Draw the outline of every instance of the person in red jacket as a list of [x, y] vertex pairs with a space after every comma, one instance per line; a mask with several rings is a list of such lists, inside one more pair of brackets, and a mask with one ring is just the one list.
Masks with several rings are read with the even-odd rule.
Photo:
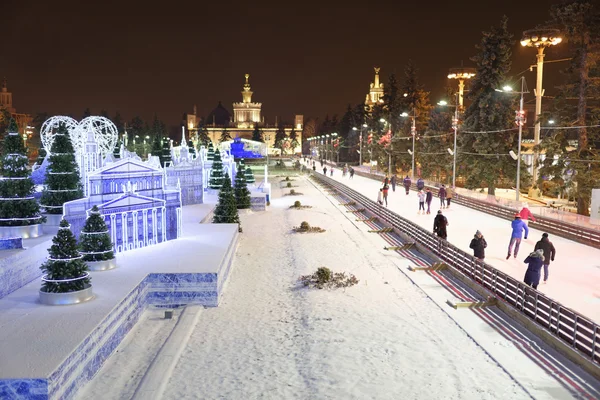
[[533, 215], [529, 209], [527, 203], [523, 203], [523, 207], [519, 214], [523, 222], [528, 225], [528, 220], [530, 219], [534, 222], [536, 221]]

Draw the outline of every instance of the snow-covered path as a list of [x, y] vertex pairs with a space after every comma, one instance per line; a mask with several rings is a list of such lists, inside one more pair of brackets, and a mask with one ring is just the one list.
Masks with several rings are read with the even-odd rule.
[[[600, 250], [551, 234], [549, 238], [555, 246], [557, 254], [554, 262], [551, 262], [548, 283], [539, 285], [538, 289], [542, 292], [600, 324]], [[523, 261], [534, 248], [536, 242], [540, 240], [543, 231], [530, 228], [529, 238], [522, 241], [518, 257], [506, 260], [507, 248], [511, 233], [511, 222], [453, 203], [450, 208], [442, 210], [448, 221], [448, 241], [468, 253], [473, 253], [469, 246], [474, 234], [478, 229], [482, 232], [488, 244], [485, 262], [521, 281], [524, 277], [526, 266]], [[433, 199], [430, 215], [417, 214], [418, 208], [418, 199], [415, 191], [411, 191], [409, 195], [405, 194], [404, 186], [397, 186], [395, 192], [389, 191], [389, 208], [403, 217], [427, 229], [432, 231], [434, 218], [441, 205], [438, 198]], [[383, 185], [379, 181], [355, 175], [353, 179], [343, 178], [340, 169], [335, 169], [333, 178], [353, 189], [375, 200], [379, 189]]]
[[[218, 308], [205, 310], [168, 384], [164, 399], [258, 399], [496, 399], [500, 398], [521, 399], [532, 398], [441, 309], [405, 277], [365, 232], [359, 228], [308, 182], [296, 179], [297, 191], [306, 195], [295, 197], [280, 197], [281, 190], [275, 188], [268, 213], [255, 213], [242, 216], [244, 232], [241, 236], [233, 272], [223, 301]], [[359, 285], [343, 290], [310, 290], [298, 286], [296, 280], [300, 275], [312, 273], [320, 266], [355, 274], [360, 281]], [[328, 230], [320, 234], [294, 234], [289, 230], [304, 220]], [[314, 207], [306, 210], [288, 210], [295, 199]]]

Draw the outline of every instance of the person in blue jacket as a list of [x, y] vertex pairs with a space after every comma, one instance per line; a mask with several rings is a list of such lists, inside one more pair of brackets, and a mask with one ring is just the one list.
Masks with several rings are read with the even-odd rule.
[[424, 185], [424, 180], [420, 177], [419, 177], [416, 184], [417, 186], [417, 190], [419, 191], [424, 189], [425, 183]]
[[544, 261], [543, 249], [538, 249], [530, 254], [523, 262], [528, 263], [528, 267], [524, 278], [524, 282], [535, 289], [537, 289], [540, 281], [541, 275], [541, 271]]
[[511, 224], [512, 228], [512, 233], [510, 241], [508, 248], [508, 254], [506, 258], [507, 260], [510, 258], [512, 249], [514, 244], [514, 257], [516, 258], [518, 253], [523, 234], [525, 230], [524, 239], [527, 239], [529, 232], [527, 224], [521, 220], [520, 214], [516, 213], [514, 219]]
[[411, 187], [412, 182], [409, 176], [408, 175], [404, 178], [403, 183], [404, 186], [406, 191], [406, 195], [409, 195], [410, 185]]

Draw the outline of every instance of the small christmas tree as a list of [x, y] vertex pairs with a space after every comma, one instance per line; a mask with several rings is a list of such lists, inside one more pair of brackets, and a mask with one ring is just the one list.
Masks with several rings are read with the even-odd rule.
[[93, 206], [87, 219], [80, 236], [79, 249], [84, 261], [91, 262], [109, 260], [115, 258], [112, 244], [107, 226], [97, 206]]
[[49, 250], [49, 256], [46, 262], [41, 266], [41, 270], [46, 274], [42, 287], [42, 291], [53, 293], [61, 293], [77, 291], [85, 289], [90, 282], [89, 276], [86, 277], [88, 268], [78, 251], [75, 237], [71, 231], [70, 226], [64, 218], [61, 222], [57, 235], [52, 240], [53, 243]]
[[207, 160], [210, 161], [214, 160], [215, 152], [212, 142], [211, 140], [208, 145], [207, 156]]
[[219, 200], [214, 212], [213, 223], [240, 223], [234, 191], [231, 185], [231, 181], [228, 174], [226, 172], [222, 180], [223, 180], [222, 186], [219, 193]]
[[209, 182], [209, 187], [212, 189], [220, 189], [223, 184], [223, 166], [220, 151], [215, 151], [214, 156]]
[[48, 214], [63, 214], [63, 204], [68, 201], [75, 200], [83, 197], [83, 193], [77, 164], [75, 160], [74, 152], [70, 137], [65, 124], [60, 124], [54, 136], [55, 137], [49, 158], [49, 165], [46, 174], [46, 182], [40, 201], [41, 204]]
[[7, 130], [7, 134], [4, 140], [3, 147], [3, 155], [0, 164], [1, 164], [0, 175], [4, 178], [0, 180], [0, 226], [21, 226], [32, 225], [41, 223], [44, 219], [40, 214], [39, 206], [35, 198], [33, 197], [34, 185], [27, 167], [28, 163], [28, 158], [21, 138], [18, 132], [18, 128], [14, 119], [11, 119]]
[[[255, 181], [255, 179], [252, 171], [249, 166], [245, 168], [244, 174], [245, 172], [245, 179], [247, 183], [254, 183]], [[241, 174], [241, 171], [240, 172]]]
[[235, 197], [238, 210], [239, 209], [246, 209], [250, 208], [251, 204], [250, 197], [250, 192], [247, 187], [245, 176], [243, 170], [239, 170], [240, 172], [236, 174], [235, 183]]
[[113, 155], [115, 159], [116, 159], [120, 158], [120, 150], [123, 142], [122, 141], [120, 136], [113, 150]]
[[153, 136], [151, 151], [150, 152], [152, 156], [158, 156], [162, 166], [164, 167], [163, 158], [163, 145], [161, 137], [159, 134], [154, 134], [154, 138]]

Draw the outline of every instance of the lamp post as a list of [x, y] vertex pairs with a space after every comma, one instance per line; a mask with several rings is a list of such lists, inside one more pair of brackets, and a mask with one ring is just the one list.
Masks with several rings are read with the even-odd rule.
[[[523, 32], [523, 36], [520, 42], [523, 47], [532, 47], [537, 48], [537, 76], [535, 93], [536, 101], [536, 107], [535, 111], [536, 115], [534, 130], [534, 145], [538, 147], [540, 140], [540, 131], [541, 127], [540, 123], [542, 98], [544, 93], [542, 86], [543, 73], [544, 49], [551, 46], [559, 44], [562, 40], [559, 30], [555, 29], [533, 29]], [[534, 150], [533, 167], [533, 179], [534, 185], [537, 181], [537, 164], [539, 156], [539, 152], [535, 146]]]
[[455, 79], [459, 81], [458, 100], [457, 104], [461, 111], [463, 110], [463, 102], [464, 86], [465, 88], [464, 81], [473, 78], [476, 74], [476, 70], [473, 68], [466, 68], [462, 67], [460, 68], [454, 68], [450, 69], [448, 76], [447, 75], [448, 79]]
[[[516, 112], [516, 122], [518, 126], [518, 151], [516, 157], [513, 151], [510, 152], [511, 157], [517, 161], [516, 193], [516, 201], [518, 202], [520, 198], [520, 174], [521, 152], [522, 132], [522, 128], [525, 123], [524, 102], [524, 93], [530, 93], [527, 91], [525, 91], [525, 79], [522, 75], [521, 80], [521, 92], [513, 92], [520, 94], [519, 111]], [[496, 88], [496, 91], [509, 93], [513, 91], [509, 86], [505, 86], [502, 90]]]
[[[459, 91], [456, 94], [457, 100], [456, 98], [456, 103], [453, 107], [455, 108], [455, 112], [454, 117], [452, 122], [452, 126], [454, 131], [454, 146], [452, 151], [450, 152], [453, 156], [453, 170], [452, 187], [456, 188], [456, 171], [457, 149], [457, 134], [459, 118], [458, 112], [460, 107], [463, 107], [459, 102], [461, 96]], [[437, 104], [443, 106], [448, 106], [447, 101], [441, 101]]]
[[[410, 117], [412, 120], [411, 132], [412, 138], [412, 152], [410, 152], [412, 157], [411, 178], [411, 180], [414, 180], [415, 176], [415, 141], [417, 133], [416, 126], [416, 109], [413, 108], [413, 115], [409, 115], [406, 111], [401, 114], [402, 117]], [[405, 94], [406, 98], [407, 94]]]
[[[331, 160], [329, 161], [333, 162], [333, 158], [334, 148], [333, 143], [334, 139], [336, 139], [338, 135], [335, 131], [334, 133], [331, 134], [332, 138], [331, 139]], [[336, 166], [338, 162], [339, 164], [339, 150], [336, 152], [337, 156], [337, 159]]]

